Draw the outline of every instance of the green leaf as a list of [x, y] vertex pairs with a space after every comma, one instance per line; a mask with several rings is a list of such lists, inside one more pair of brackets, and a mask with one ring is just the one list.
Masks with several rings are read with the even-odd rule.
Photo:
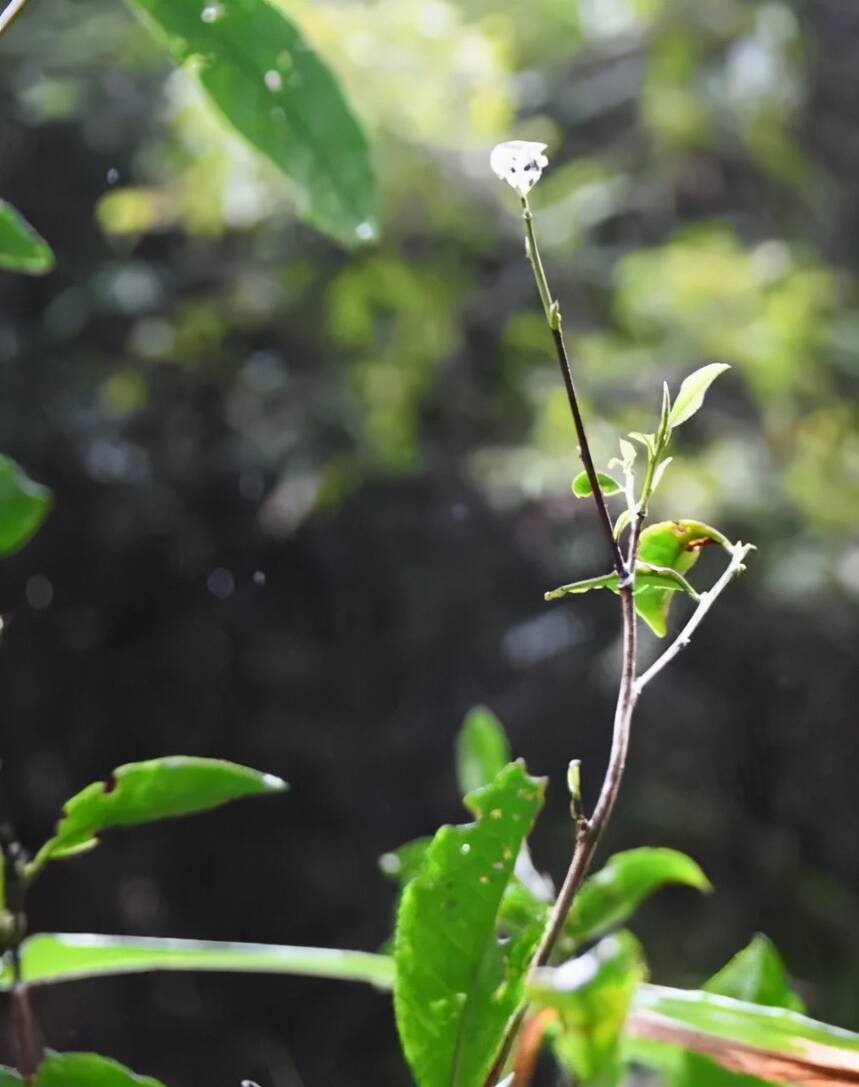
[[[708, 992], [769, 1007], [784, 1008], [799, 1012], [805, 1011], [803, 1002], [790, 988], [784, 964], [775, 946], [764, 935], [756, 935], [750, 944], [736, 955], [702, 987]], [[734, 1073], [714, 1063], [706, 1057], [695, 1053], [686, 1053], [679, 1063], [671, 1079], [671, 1087], [758, 1087], [763, 1081], [755, 1077]]]
[[[393, 961], [390, 957], [357, 951], [295, 946], [82, 934], [40, 934], [26, 939], [21, 946], [22, 979], [29, 984], [46, 984], [87, 978], [161, 970], [272, 973], [368, 982], [382, 988], [391, 988], [393, 984]], [[7, 966], [0, 980], [0, 987], [7, 990], [12, 984], [11, 968]]]
[[727, 364], [721, 363], [715, 363], [704, 366], [690, 375], [683, 381], [668, 419], [670, 427], [674, 428], [685, 422], [701, 408], [706, 392], [715, 379], [731, 367]]
[[[580, 499], [592, 496], [593, 492], [590, 481], [586, 472], [582, 471], [576, 476], [571, 485], [573, 494]], [[597, 472], [597, 479], [603, 494], [609, 496], [620, 493], [623, 489], [620, 483], [607, 473]]]
[[[697, 599], [695, 591], [678, 572], [668, 567], [655, 568], [656, 564], [643, 566], [639, 563], [636, 568], [636, 595], [647, 591], [663, 589], [673, 591], [681, 590]], [[544, 594], [544, 600], [549, 601], [568, 595], [582, 594], [592, 590], [606, 588], [614, 592], [618, 591], [619, 579], [617, 574], [611, 573], [561, 586]]]
[[136, 825], [213, 809], [237, 798], [283, 791], [287, 787], [280, 778], [225, 761], [187, 756], [173, 756], [138, 763], [126, 764], [116, 769], [106, 782], [93, 783], [66, 802], [55, 836], [43, 845], [33, 863], [37, 869], [44, 863], [95, 846], [99, 832], [114, 827]]
[[[840, 1082], [837, 1072], [848, 1073], [842, 1081], [851, 1082], [859, 1077], [859, 1034], [813, 1020], [793, 1010], [763, 1006], [703, 991], [688, 991], [646, 984], [636, 992], [633, 1004], [633, 1028], [627, 1042], [628, 1058], [659, 1067], [671, 1067], [679, 1043], [698, 1050], [705, 1049], [716, 1060], [720, 1055], [730, 1060], [741, 1046], [747, 1049], [745, 1067], [749, 1069], [749, 1058], [756, 1056], [766, 1063], [771, 1058], [784, 1058], [806, 1066], [806, 1079], [794, 1078], [796, 1082]], [[828, 1079], [808, 1075], [808, 1066], [831, 1072]]]
[[94, 1053], [59, 1053], [48, 1050], [36, 1073], [34, 1087], [162, 1087], [158, 1080], [137, 1075], [119, 1063]]
[[402, 887], [416, 876], [423, 864], [427, 850], [432, 840], [428, 837], [422, 837], [406, 843], [394, 850], [383, 855], [379, 859], [379, 867], [383, 874], [396, 882]]
[[614, 524], [613, 533], [615, 539], [619, 539], [625, 528], [629, 526], [632, 516], [631, 512], [628, 507], [621, 511]]
[[8, 555], [20, 549], [35, 535], [51, 507], [52, 497], [48, 489], [30, 479], [19, 465], [6, 456], [0, 455], [0, 555]]
[[396, 1020], [404, 1050], [418, 1087], [481, 1087], [500, 1048], [506, 1026], [522, 1001], [526, 968], [541, 933], [538, 925], [500, 944], [496, 931], [503, 895], [512, 875], [517, 854], [543, 803], [545, 781], [530, 777], [520, 761], [505, 767], [491, 784], [467, 796], [465, 803], [478, 822], [462, 826], [442, 826], [428, 849], [424, 866], [402, 893], [395, 939], [396, 981], [394, 991]]
[[646, 450], [651, 457], [656, 453], [656, 435], [650, 433], [630, 432], [628, 436], [643, 445]]
[[128, 0], [155, 36], [165, 45], [172, 58], [192, 74], [224, 117], [246, 141], [266, 156], [295, 183], [302, 213], [316, 226], [349, 247], [372, 239], [376, 234], [376, 189], [367, 141], [334, 76], [308, 44], [286, 11], [266, 0], [228, 0], [206, 4], [201, 0]]
[[21, 1087], [26, 1082], [20, 1074], [14, 1069], [7, 1066], [0, 1066], [0, 1087]]
[[659, 462], [654, 471], [650, 491], [651, 496], [656, 491], [667, 469], [672, 462], [673, 457], [667, 457]]
[[491, 782], [511, 760], [510, 745], [500, 721], [490, 710], [484, 707], [476, 707], [467, 714], [456, 740], [456, 762], [458, 785], [463, 796]]
[[597, 937], [625, 922], [643, 901], [664, 886], [671, 884], [684, 885], [707, 893], [713, 888], [697, 863], [685, 854], [668, 848], [642, 847], [614, 854], [599, 871], [587, 879], [576, 896], [565, 930], [565, 936], [580, 945]]
[[[639, 560], [651, 565], [674, 570], [682, 576], [686, 574], [698, 560], [702, 548], [712, 543], [725, 543], [725, 538], [718, 531], [700, 522], [688, 520], [658, 522], [644, 529], [640, 537]], [[641, 592], [636, 593], [635, 603], [637, 612], [659, 638], [667, 634], [667, 617], [676, 587], [661, 587], [652, 583], [644, 583]]]
[[10, 204], [0, 200], [0, 268], [30, 274], [42, 274], [51, 270], [55, 263], [54, 255], [46, 242]]
[[785, 965], [775, 945], [764, 934], [756, 934], [747, 947], [739, 952], [703, 986], [706, 991], [767, 1006], [783, 1008], [804, 1013], [804, 1004], [801, 998], [791, 989]]
[[621, 1036], [635, 991], [642, 981], [646, 972], [640, 946], [631, 933], [624, 931], [602, 940], [588, 952], [559, 966], [539, 969], [528, 989], [528, 996], [536, 1006], [551, 1008], [558, 1013], [559, 1023], [553, 1044], [557, 1056], [582, 1085], [590, 1087], [611, 1087], [619, 1081], [622, 1071]]

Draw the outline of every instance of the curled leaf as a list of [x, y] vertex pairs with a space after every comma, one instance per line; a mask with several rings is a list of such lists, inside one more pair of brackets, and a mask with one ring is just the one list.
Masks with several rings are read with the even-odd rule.
[[[592, 496], [593, 491], [587, 472], [581, 471], [574, 479], [571, 486], [573, 494], [580, 499]], [[604, 496], [614, 495], [622, 491], [622, 486], [608, 473], [597, 472], [597, 479], [601, 490]]]

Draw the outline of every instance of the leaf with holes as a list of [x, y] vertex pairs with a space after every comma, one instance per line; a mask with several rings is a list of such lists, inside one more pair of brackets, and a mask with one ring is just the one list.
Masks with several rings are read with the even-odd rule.
[[0, 269], [30, 274], [43, 274], [51, 270], [55, 263], [54, 256], [49, 246], [26, 220], [9, 204], [0, 199]]
[[497, 1055], [507, 1025], [522, 1001], [526, 968], [541, 933], [538, 923], [501, 943], [498, 937], [499, 912], [518, 852], [543, 803], [545, 782], [528, 775], [521, 761], [506, 766], [489, 785], [468, 795], [466, 805], [478, 821], [469, 825], [441, 827], [433, 839], [419, 874], [406, 886], [399, 909], [395, 940], [395, 1016], [404, 1051], [418, 1087], [481, 1087]]
[[10, 458], [0, 455], [0, 555], [9, 555], [24, 546], [38, 530], [51, 507], [52, 499], [51, 492], [45, 487], [31, 480], [21, 468]]
[[174, 756], [119, 766], [106, 782], [94, 782], [66, 802], [54, 837], [41, 848], [33, 863], [37, 870], [44, 862], [80, 852], [97, 844], [99, 833], [110, 828], [136, 825], [209, 810], [239, 798], [283, 791], [287, 787], [280, 778], [225, 761], [187, 756]]
[[129, 0], [145, 24], [166, 47], [172, 58], [195, 78], [229, 124], [291, 179], [298, 193], [300, 209], [309, 221], [348, 247], [370, 240], [376, 235], [376, 188], [367, 139], [332, 73], [306, 42], [297, 26], [283, 9], [265, 0]]

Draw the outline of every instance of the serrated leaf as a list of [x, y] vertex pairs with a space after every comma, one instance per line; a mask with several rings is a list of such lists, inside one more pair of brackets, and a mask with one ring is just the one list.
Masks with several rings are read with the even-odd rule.
[[177, 63], [195, 78], [229, 124], [291, 179], [297, 189], [301, 210], [311, 223], [349, 247], [372, 239], [376, 233], [376, 189], [367, 140], [332, 73], [312, 49], [286, 11], [266, 0], [224, 0], [206, 5], [200, 0], [127, 0]]
[[[590, 481], [586, 472], [582, 471], [576, 476], [572, 482], [571, 488], [574, 495], [579, 498], [584, 498], [592, 496], [593, 492]], [[621, 492], [623, 488], [613, 477], [606, 473], [598, 472], [597, 477], [603, 495], [610, 496]]]
[[646, 972], [640, 945], [631, 933], [625, 931], [603, 939], [588, 952], [559, 966], [539, 969], [528, 989], [528, 996], [536, 1006], [553, 1009], [557, 1013], [558, 1023], [552, 1047], [561, 1061], [584, 1087], [611, 1087], [619, 1081], [622, 1071], [621, 1036], [635, 991], [643, 980]]
[[[764, 935], [758, 935], [702, 987], [705, 991], [763, 1006], [789, 1009], [798, 1012], [804, 1011], [803, 1001], [791, 990], [783, 961], [774, 945]], [[684, 1054], [671, 1078], [671, 1087], [759, 1087], [764, 1081], [752, 1076], [748, 1076], [729, 1071], [697, 1053]]]
[[460, 791], [463, 796], [491, 782], [510, 761], [511, 755], [509, 742], [498, 718], [488, 708], [480, 706], [471, 710], [466, 717], [456, 739], [456, 758], [457, 778]]
[[[21, 979], [32, 986], [89, 978], [153, 971], [222, 971], [250, 973], [271, 973], [367, 982], [381, 988], [391, 988], [393, 984], [393, 960], [387, 956], [349, 950], [231, 942], [77, 934], [41, 934], [26, 938], [21, 947]], [[12, 969], [8, 964], [0, 979], [0, 988], [9, 989], [12, 983]]]
[[530, 777], [520, 761], [505, 767], [491, 784], [467, 796], [466, 805], [478, 820], [471, 825], [442, 827], [434, 837], [420, 872], [405, 888], [399, 909], [395, 941], [396, 975], [394, 997], [397, 1024], [403, 1048], [418, 1087], [481, 1087], [500, 1048], [506, 1025], [523, 998], [525, 970], [541, 933], [538, 925], [502, 943], [498, 939], [499, 910], [521, 846], [543, 803], [545, 781]]
[[684, 885], [707, 893], [712, 887], [698, 864], [685, 854], [668, 848], [642, 847], [614, 854], [599, 871], [587, 879], [577, 894], [565, 928], [565, 937], [579, 945], [602, 935], [626, 921], [643, 901], [661, 888], [671, 884]]
[[23, 547], [37, 532], [51, 507], [52, 497], [49, 489], [31, 480], [20, 466], [8, 457], [0, 455], [0, 555], [9, 555]]
[[728, 364], [720, 363], [715, 363], [704, 366], [687, 377], [682, 383], [675, 402], [669, 416], [669, 425], [673, 428], [678, 426], [685, 422], [701, 408], [707, 391], [715, 379], [722, 373], [731, 368]]
[[48, 1050], [36, 1073], [34, 1087], [163, 1087], [158, 1081], [149, 1077], [137, 1075], [119, 1063], [94, 1053], [59, 1053]]
[[58, 859], [96, 844], [98, 835], [109, 828], [126, 827], [209, 810], [239, 798], [283, 791], [287, 787], [280, 778], [225, 761], [187, 756], [173, 756], [119, 766], [106, 781], [92, 783], [65, 803], [56, 833], [40, 850], [34, 862], [37, 867], [49, 860]]
[[30, 224], [10, 205], [0, 199], [0, 269], [30, 274], [43, 274], [50, 271], [56, 262], [49, 246]]

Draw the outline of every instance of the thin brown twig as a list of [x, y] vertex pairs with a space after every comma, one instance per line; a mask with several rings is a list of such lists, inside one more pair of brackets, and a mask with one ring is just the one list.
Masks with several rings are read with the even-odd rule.
[[732, 547], [731, 560], [723, 573], [710, 590], [701, 594], [696, 608], [689, 620], [668, 648], [647, 669], [635, 682], [635, 691], [636, 697], [651, 680], [669, 664], [689, 643], [693, 634], [717, 599], [734, 577], [744, 570], [744, 560], [750, 551], [754, 549], [753, 545], [738, 542]]

